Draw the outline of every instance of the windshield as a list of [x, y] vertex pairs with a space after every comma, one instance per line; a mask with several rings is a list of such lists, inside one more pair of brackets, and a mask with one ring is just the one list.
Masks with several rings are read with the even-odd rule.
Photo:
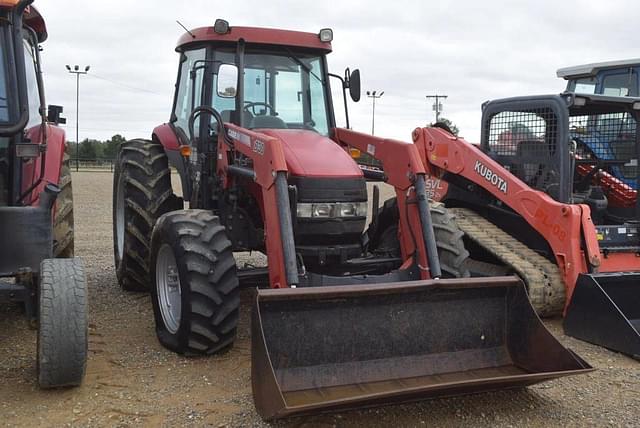
[[[244, 78], [244, 126], [251, 129], [265, 128], [278, 129], [310, 129], [327, 136], [329, 130], [327, 105], [322, 57], [313, 55], [288, 52], [278, 53], [257, 53], [249, 51], [244, 56], [245, 69]], [[220, 111], [225, 121], [231, 121], [231, 113], [235, 108], [235, 97], [220, 96], [217, 91], [217, 76], [214, 76], [213, 107]], [[235, 64], [235, 53], [217, 51], [214, 54], [216, 62]]]

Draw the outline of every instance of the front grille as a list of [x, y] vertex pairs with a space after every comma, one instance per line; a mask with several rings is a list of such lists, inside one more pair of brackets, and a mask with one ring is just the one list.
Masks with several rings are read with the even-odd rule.
[[360, 177], [337, 178], [300, 177], [293, 176], [289, 178], [289, 185], [296, 185], [298, 202], [360, 202], [367, 201], [367, 195], [366, 182], [364, 178]]

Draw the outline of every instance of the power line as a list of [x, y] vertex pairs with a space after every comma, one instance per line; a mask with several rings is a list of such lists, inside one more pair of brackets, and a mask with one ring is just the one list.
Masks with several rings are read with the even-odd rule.
[[441, 99], [447, 99], [449, 95], [440, 95], [436, 94], [434, 95], [427, 95], [426, 98], [429, 99], [435, 98], [435, 103], [433, 107], [436, 117], [436, 122], [440, 121], [439, 120], [440, 113], [442, 109], [442, 105], [440, 102]]
[[100, 80], [106, 81], [119, 86], [129, 89], [156, 95], [165, 97], [166, 95], [167, 94], [163, 94], [146, 89], [133, 86], [113, 80], [113, 79], [108, 78], [97, 75], [93, 73], [88, 75], [88, 76], [96, 78]]

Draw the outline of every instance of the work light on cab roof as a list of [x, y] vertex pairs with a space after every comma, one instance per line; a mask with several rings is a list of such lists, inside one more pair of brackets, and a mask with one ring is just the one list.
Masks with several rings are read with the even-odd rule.
[[[215, 33], [220, 35], [224, 35], [230, 32], [230, 27], [229, 22], [223, 19], [216, 19], [215, 23], [213, 28]], [[319, 31], [318, 36], [321, 42], [327, 43], [331, 43], [333, 39], [333, 30], [329, 28], [324, 28]], [[0, 4], [1, 2], [4, 0], [0, 0]]]

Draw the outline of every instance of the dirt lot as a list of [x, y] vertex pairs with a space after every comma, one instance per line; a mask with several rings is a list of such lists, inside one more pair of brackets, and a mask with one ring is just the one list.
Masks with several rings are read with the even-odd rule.
[[[0, 308], [0, 420], [0, 424], [11, 426], [269, 426], [260, 420], [252, 404], [250, 381], [250, 345], [248, 308], [243, 308], [237, 343], [231, 351], [216, 357], [184, 359], [162, 348], [155, 339], [150, 301], [147, 295], [123, 293], [117, 284], [113, 267], [111, 219], [111, 173], [80, 173], [74, 175], [76, 206], [76, 254], [84, 258], [90, 287], [90, 351], [87, 375], [82, 387], [70, 390], [40, 391], [35, 384], [35, 332], [29, 329], [18, 308]], [[521, 390], [437, 400], [415, 404], [288, 420], [275, 425], [297, 427], [323, 426], [366, 427], [415, 426], [582, 426], [589, 425], [638, 426], [640, 414], [640, 363], [626, 357], [565, 337], [559, 320], [550, 320], [546, 325], [567, 345], [598, 369], [590, 374], [558, 380]]]

